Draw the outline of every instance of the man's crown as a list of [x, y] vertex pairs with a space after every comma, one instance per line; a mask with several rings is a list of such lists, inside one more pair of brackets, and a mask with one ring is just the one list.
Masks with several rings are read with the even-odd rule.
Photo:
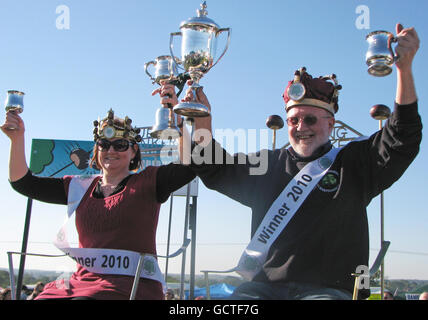
[[306, 68], [304, 67], [295, 72], [294, 80], [288, 82], [288, 84], [284, 92], [283, 96], [286, 106], [286, 112], [293, 107], [303, 105], [313, 106], [325, 109], [334, 115], [339, 110], [338, 101], [339, 91], [343, 88], [338, 82], [336, 75], [332, 74], [327, 76], [321, 76], [318, 78], [314, 78], [306, 72]]

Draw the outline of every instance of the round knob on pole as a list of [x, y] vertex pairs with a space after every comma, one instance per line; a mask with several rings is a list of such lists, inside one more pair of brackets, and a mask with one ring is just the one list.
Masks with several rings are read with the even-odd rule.
[[282, 118], [280, 116], [276, 115], [270, 115], [266, 121], [266, 123], [267, 127], [273, 130], [275, 130], [282, 129], [284, 126], [284, 122]]
[[371, 117], [377, 120], [384, 120], [388, 119], [391, 113], [391, 111], [389, 107], [385, 105], [381, 104], [376, 104], [378, 105], [374, 105], [370, 110], [370, 113]]

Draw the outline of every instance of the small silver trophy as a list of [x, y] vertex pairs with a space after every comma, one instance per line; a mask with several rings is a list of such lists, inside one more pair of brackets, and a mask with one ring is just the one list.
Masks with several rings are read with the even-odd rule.
[[[153, 61], [151, 61], [145, 64], [144, 67], [146, 73], [154, 83], [160, 84], [160, 80], [169, 80], [178, 76], [177, 68], [176, 64], [172, 62], [172, 57], [164, 55], [158, 57]], [[155, 73], [154, 78], [148, 69], [152, 64], [155, 68]]]
[[[25, 93], [15, 90], [8, 90], [6, 99], [5, 104], [5, 108], [6, 112], [8, 111], [12, 111], [16, 113], [22, 113], [24, 109], [24, 105], [23, 100]], [[10, 130], [14, 130], [17, 128], [10, 127], [6, 128]]]
[[[181, 32], [171, 33], [170, 38], [170, 47], [171, 55], [174, 56], [173, 51], [173, 41], [175, 36], [182, 36], [181, 51], [183, 68], [190, 76], [193, 83], [190, 88], [193, 92], [194, 100], [189, 102], [182, 102], [174, 107], [174, 112], [181, 115], [191, 117], [201, 117], [208, 116], [210, 113], [206, 106], [196, 101], [196, 89], [200, 87], [199, 82], [202, 77], [214, 66], [219, 62], [226, 52], [230, 44], [231, 28], [220, 28], [219, 25], [207, 17], [207, 9], [206, 0], [201, 5], [201, 9], [197, 10], [197, 17], [190, 18], [186, 21], [182, 22], [180, 26]], [[216, 54], [217, 38], [220, 34], [227, 31], [228, 33], [227, 43], [223, 52], [214, 64], [214, 59]]]
[[[168, 108], [160, 107], [156, 112], [156, 120], [155, 124], [152, 128], [150, 135], [154, 138], [167, 140], [168, 139], [178, 139], [181, 135], [180, 129], [176, 125], [177, 121], [176, 116], [172, 109], [172, 104]], [[159, 86], [161, 80], [165, 80], [172, 81], [177, 79], [178, 75], [175, 62], [174, 64], [171, 56], [158, 56], [154, 61], [147, 62], [144, 67], [146, 73], [153, 82], [153, 84], [157, 83]], [[149, 68], [152, 64], [155, 68], [155, 73], [154, 77], [149, 71]]]
[[385, 31], [375, 31], [370, 33], [366, 37], [366, 39], [369, 44], [368, 50], [366, 54], [366, 63], [368, 66], [368, 70], [369, 74], [377, 77], [381, 77], [389, 75], [392, 71], [392, 66], [399, 58], [394, 52], [392, 48], [392, 43], [397, 42], [397, 40], [392, 33]]

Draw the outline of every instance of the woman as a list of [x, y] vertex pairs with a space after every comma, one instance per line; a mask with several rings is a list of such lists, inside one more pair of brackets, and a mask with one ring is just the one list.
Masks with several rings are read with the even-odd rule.
[[0, 292], [0, 301], [9, 300], [11, 300], [11, 289], [9, 288], [4, 288], [6, 289], [1, 289]]
[[[156, 230], [160, 205], [167, 200], [170, 194], [195, 178], [193, 172], [183, 165], [173, 164], [157, 167], [149, 167], [139, 173], [129, 174], [133, 170], [139, 168], [141, 160], [139, 147], [137, 143], [141, 139], [136, 128], [132, 128], [128, 118], [122, 119], [114, 117], [114, 112], [110, 110], [107, 118], [99, 122], [95, 121], [94, 139], [96, 143], [91, 161], [95, 165], [103, 172], [93, 180], [81, 199], [76, 211], [76, 226], [79, 237], [79, 248], [101, 248], [117, 250], [127, 250], [141, 253], [156, 254]], [[33, 176], [26, 163], [24, 141], [24, 123], [18, 114], [10, 110], [6, 115], [6, 120], [1, 129], [11, 140], [9, 176], [12, 187], [22, 194], [37, 200], [57, 204], [67, 204], [70, 183], [73, 177], [68, 176], [61, 178], [44, 178]], [[92, 273], [79, 264], [77, 270], [66, 285], [53, 282], [45, 285], [43, 292], [35, 299], [129, 299], [133, 281], [133, 276]], [[164, 299], [161, 283], [150, 279], [141, 278], [135, 299]], [[9, 131], [8, 127], [17, 128]]]

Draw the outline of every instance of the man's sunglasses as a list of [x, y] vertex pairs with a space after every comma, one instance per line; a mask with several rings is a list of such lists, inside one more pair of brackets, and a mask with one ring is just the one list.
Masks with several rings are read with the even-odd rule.
[[[287, 124], [290, 126], [298, 126], [301, 121], [307, 125], [308, 126], [312, 126], [316, 124], [319, 118], [313, 115], [307, 115], [302, 118], [300, 117], [290, 117], [286, 119]], [[325, 117], [320, 117], [323, 118], [332, 118], [328, 116], [323, 116]]]
[[99, 139], [96, 143], [100, 151], [108, 151], [112, 145], [113, 149], [118, 152], [122, 152], [127, 151], [130, 145], [133, 145], [133, 142], [128, 141], [130, 140], [123, 139], [112, 141], [111, 141], [104, 139]]

